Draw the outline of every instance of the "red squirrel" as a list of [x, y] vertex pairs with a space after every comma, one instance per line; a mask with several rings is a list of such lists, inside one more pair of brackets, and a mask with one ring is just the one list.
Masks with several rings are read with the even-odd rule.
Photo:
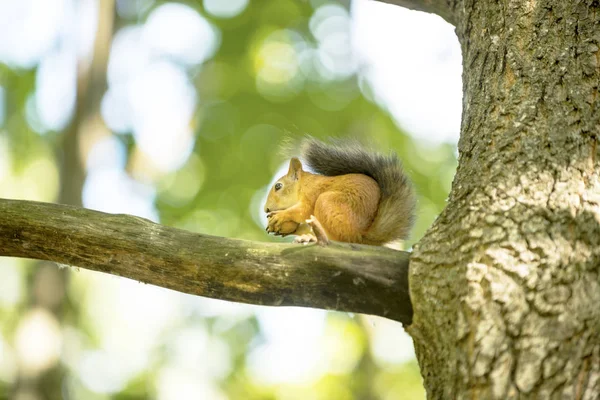
[[329, 239], [337, 241], [375, 245], [381, 245], [400, 239], [406, 239], [414, 222], [416, 198], [411, 184], [395, 154], [385, 155], [369, 151], [356, 142], [339, 140], [328, 144], [312, 138], [306, 138], [302, 144], [301, 156], [314, 174], [304, 170], [299, 158], [291, 158], [287, 174], [279, 178], [270, 190], [264, 209], [268, 218], [267, 232], [282, 236], [297, 235], [296, 241], [304, 243], [317, 240], [306, 220], [313, 216], [319, 222]]

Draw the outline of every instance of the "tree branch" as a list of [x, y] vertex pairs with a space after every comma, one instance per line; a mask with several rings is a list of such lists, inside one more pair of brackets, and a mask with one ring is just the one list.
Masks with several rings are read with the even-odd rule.
[[0, 256], [11, 256], [47, 260], [125, 277], [186, 293], [237, 302], [276, 306], [299, 306], [376, 315], [400, 321], [406, 325], [412, 322], [412, 308], [408, 292], [408, 264], [409, 254], [381, 247], [336, 243], [324, 247], [254, 242], [203, 235], [161, 225], [134, 216], [108, 214], [76, 207], [27, 201], [0, 199]]
[[456, 26], [456, 18], [454, 12], [455, 0], [379, 0], [377, 1], [397, 5], [412, 10], [421, 11], [435, 14], [441, 17], [451, 24]]

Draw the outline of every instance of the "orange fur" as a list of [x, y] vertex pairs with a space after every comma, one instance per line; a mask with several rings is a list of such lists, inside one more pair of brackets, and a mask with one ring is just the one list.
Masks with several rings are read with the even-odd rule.
[[294, 226], [297, 228], [313, 215], [320, 222], [330, 239], [338, 241], [361, 243], [365, 242], [363, 236], [371, 225], [376, 215], [380, 198], [380, 188], [375, 180], [365, 175], [359, 174], [349, 174], [337, 176], [325, 176], [313, 174], [303, 170], [302, 165], [298, 159], [293, 158], [290, 162], [290, 168], [287, 174], [276, 181], [282, 185], [278, 191], [275, 186], [270, 191], [265, 207], [265, 211], [270, 216], [267, 231], [280, 235], [295, 234], [289, 230]]
[[[407, 238], [415, 218], [416, 199], [411, 183], [394, 153], [384, 154], [370, 151], [361, 144], [352, 140], [332, 139], [327, 143], [307, 136], [300, 145], [300, 153], [309, 167], [315, 174], [303, 170], [302, 164], [298, 158], [291, 158], [288, 173], [278, 179], [269, 194], [265, 206], [269, 221], [266, 231], [283, 236], [290, 234], [297, 235], [296, 241], [300, 243], [316, 242], [325, 243], [323, 232], [332, 240], [376, 245], [380, 245]], [[315, 233], [315, 226], [321, 227]]]

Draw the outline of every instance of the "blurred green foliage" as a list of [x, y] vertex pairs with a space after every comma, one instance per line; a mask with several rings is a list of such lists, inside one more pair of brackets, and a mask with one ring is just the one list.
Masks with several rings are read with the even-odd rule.
[[[343, 40], [330, 53], [328, 66], [322, 36], [337, 32], [321, 33], [320, 22], [334, 17], [340, 38], [348, 37], [349, 3], [332, 1], [257, 0], [249, 2], [239, 14], [225, 18], [214, 15], [217, 2], [183, 1], [213, 26], [218, 40], [216, 51], [204, 63], [181, 65], [194, 89], [197, 100], [190, 124], [194, 132], [193, 150], [182, 164], [173, 170], [161, 170], [143, 157], [132, 127], [108, 134], [126, 149], [125, 171], [157, 194], [150, 199], [161, 223], [209, 234], [264, 241], [283, 240], [266, 236], [262, 223], [262, 202], [272, 179], [286, 161], [278, 151], [284, 137], [299, 138], [307, 133], [320, 138], [349, 135], [373, 143], [377, 149], [397, 151], [420, 196], [417, 224], [407, 247], [418, 240], [443, 208], [456, 164], [453, 147], [419, 141], [400, 129], [381, 103], [376, 102], [371, 88], [350, 56], [345, 53]], [[395, 364], [379, 360], [373, 350], [371, 320], [334, 313], [328, 315], [320, 349], [329, 349], [325, 357], [331, 367], [313, 383], [267, 383], [254, 380], [248, 358], [254, 349], [267, 342], [258, 319], [252, 312], [235, 317], [230, 314], [210, 315], [180, 307], [167, 312], [176, 316], [161, 328], [147, 354], [145, 367], [114, 389], [96, 389], [86, 382], [84, 365], [75, 359], [86, 350], [101, 350], [106, 343], [98, 314], [99, 303], [112, 292], [95, 296], [100, 275], [81, 271], [66, 278], [67, 291], [59, 309], [63, 349], [58, 365], [41, 373], [51, 390], [32, 398], [123, 399], [168, 398], [158, 390], [168, 370], [176, 364], [171, 347], [182, 330], [199, 325], [210, 339], [225, 344], [226, 374], [212, 378], [222, 395], [234, 399], [422, 399], [424, 395], [416, 362]], [[0, 175], [0, 196], [56, 202], [60, 186], [69, 180], [68, 170], [59, 182], [59, 170], [65, 156], [62, 145], [68, 124], [56, 130], [43, 125], [34, 101], [39, 77], [37, 65], [25, 67], [0, 62], [0, 85], [4, 93], [4, 121], [0, 125]], [[30, 306], [35, 303], [34, 262], [19, 260], [0, 260], [0, 274], [6, 294], [0, 298], [0, 399], [9, 398], [21, 381], [17, 335]], [[156, 9], [169, 2], [133, 0], [117, 2], [114, 25], [115, 34], [127, 27], [143, 25]], [[119, 331], [127, 329], [113, 320], [111, 329]], [[182, 302], [195, 300], [181, 294]], [[107, 189], [96, 188], [99, 197]], [[127, 347], [121, 357], [128, 358]]]

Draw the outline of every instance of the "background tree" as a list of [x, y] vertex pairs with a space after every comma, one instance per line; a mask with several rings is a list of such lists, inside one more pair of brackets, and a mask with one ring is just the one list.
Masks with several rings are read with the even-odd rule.
[[[263, 192], [283, 161], [278, 154], [278, 142], [284, 133], [294, 136], [308, 132], [320, 137], [346, 134], [361, 135], [399, 153], [418, 188], [421, 208], [413, 243], [442, 209], [455, 163], [452, 145], [434, 146], [407, 136], [387, 113], [348, 51], [349, 19], [347, 3], [331, 1], [300, 2], [288, 1], [237, 2], [239, 8], [220, 9], [215, 1], [166, 2], [137, 0], [116, 2], [111, 12], [108, 0], [93, 13], [94, 2], [43, 2], [49, 6], [41, 20], [28, 20], [27, 2], [4, 2], [5, 13], [18, 24], [2, 24], [8, 31], [0, 37], [0, 94], [0, 197], [80, 204], [105, 211], [131, 213], [197, 232], [264, 241], [274, 240], [264, 234], [259, 215]], [[75, 272], [16, 259], [1, 259], [0, 352], [0, 398], [182, 398], [175, 389], [194, 391], [207, 398], [356, 398], [422, 397], [422, 386], [415, 363], [399, 363], [392, 355], [408, 340], [400, 336], [385, 340], [399, 325], [337, 313], [264, 310], [257, 308], [235, 307], [143, 287], [83, 271]], [[291, 354], [301, 372], [318, 362], [312, 373], [275, 381], [260, 378], [273, 354]], [[282, 336], [291, 336], [302, 327], [295, 343], [296, 353], [271, 333], [280, 328]], [[51, 297], [52, 307], [40, 304], [39, 291]], [[65, 28], [56, 32], [43, 31], [52, 21]], [[322, 353], [308, 357], [300, 351], [308, 346]], [[397, 349], [380, 348], [391, 341]], [[9, 4], [22, 5], [16, 14]], [[81, 21], [82, 29], [71, 21]]]

